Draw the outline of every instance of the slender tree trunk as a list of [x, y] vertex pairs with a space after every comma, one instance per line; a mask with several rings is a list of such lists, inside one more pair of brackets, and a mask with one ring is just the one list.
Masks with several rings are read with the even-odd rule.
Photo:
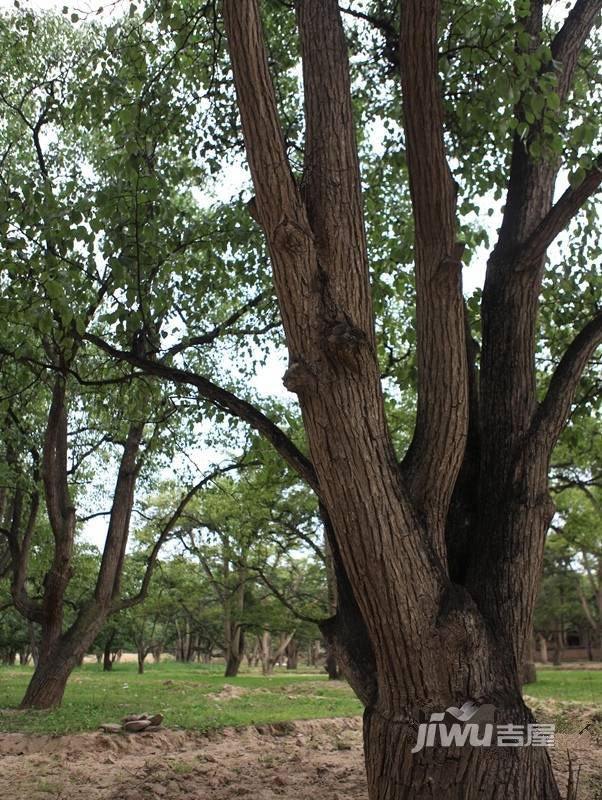
[[548, 664], [548, 654], [547, 639], [541, 632], [538, 636], [539, 645], [541, 662], [544, 664]]
[[105, 643], [103, 651], [103, 671], [107, 672], [112, 671], [113, 667], [112, 650], [111, 650], [113, 641], [116, 634], [113, 632]]
[[139, 648], [137, 654], [138, 674], [144, 674], [144, 668], [146, 655], [146, 651]]
[[32, 622], [28, 621], [27, 625], [28, 629], [30, 649], [34, 666], [37, 666], [39, 657], [39, 649], [34, 626]]
[[287, 670], [296, 670], [298, 667], [298, 643], [294, 638], [289, 644], [286, 649], [287, 662], [286, 666]]
[[556, 630], [554, 634], [554, 651], [553, 662], [554, 666], [560, 666], [562, 663], [562, 634], [560, 630]]
[[332, 648], [328, 647], [328, 651], [325, 665], [326, 671], [328, 675], [329, 680], [338, 680], [341, 678], [341, 674], [336, 656]]
[[266, 628], [259, 639], [259, 650], [262, 667], [262, 675], [272, 675], [274, 664], [272, 660], [271, 647], [271, 634]]
[[[243, 569], [238, 569], [235, 575], [237, 582], [236, 589], [232, 597], [227, 599], [224, 605], [225, 611], [224, 625], [226, 649], [225, 653], [226, 659], [225, 677], [233, 677], [237, 675], [244, 656], [244, 631], [241, 621], [244, 610], [244, 597], [246, 582], [246, 575]], [[225, 563], [225, 572], [229, 575], [229, 564]]]
[[238, 673], [242, 661], [244, 656], [244, 631], [241, 625], [237, 622], [227, 621], [228, 630], [227, 633], [226, 658], [225, 677], [235, 677]]

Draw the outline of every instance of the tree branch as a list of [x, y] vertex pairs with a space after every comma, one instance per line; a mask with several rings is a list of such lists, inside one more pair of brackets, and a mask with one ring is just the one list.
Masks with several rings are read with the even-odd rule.
[[571, 220], [587, 200], [598, 191], [602, 182], [602, 157], [598, 157], [594, 166], [589, 170], [581, 183], [575, 187], [569, 187], [552, 207], [527, 240], [520, 248], [517, 259], [523, 269], [543, 256], [549, 246], [560, 233], [564, 230]]
[[553, 40], [551, 47], [553, 60], [562, 64], [558, 80], [558, 93], [562, 100], [569, 92], [572, 83], [579, 56], [602, 8], [602, 0], [577, 0], [567, 17], [562, 27]]
[[217, 468], [198, 482], [183, 496], [178, 505], [163, 527], [160, 534], [154, 544], [149, 557], [140, 590], [135, 596], [121, 600], [117, 605], [115, 610], [121, 610], [132, 607], [144, 601], [147, 595], [153, 573], [160, 550], [193, 497], [208, 483], [220, 475], [242, 467], [241, 462], [224, 467]]
[[187, 384], [195, 387], [203, 398], [218, 408], [244, 421], [264, 436], [292, 469], [319, 495], [318, 481], [311, 463], [279, 427], [253, 405], [199, 375], [147, 358], [140, 357], [129, 351], [122, 351], [112, 346], [94, 334], [87, 334], [83, 337], [116, 359], [129, 363], [141, 369], [147, 374], [155, 375], [177, 383]]
[[201, 335], [184, 340], [167, 350], [165, 356], [173, 356], [190, 347], [211, 344], [225, 331], [244, 316], [247, 312], [256, 307], [266, 298], [266, 292], [261, 292], [234, 312], [225, 320], [217, 325], [212, 329]]
[[404, 462], [404, 471], [408, 477], [413, 497], [429, 519], [427, 527], [436, 532], [436, 545], [440, 553], [444, 553], [443, 522], [463, 456], [468, 428], [468, 378], [466, 354], [464, 310], [461, 283], [461, 258], [463, 247], [456, 242], [456, 192], [445, 154], [443, 135], [443, 111], [438, 78], [437, 53], [437, 28], [440, 7], [437, 0], [406, 0], [402, 6], [400, 49], [404, 118], [410, 186], [415, 224], [415, 246], [418, 388], [417, 420], [413, 441]]
[[103, 607], [118, 595], [121, 575], [121, 569], [127, 544], [136, 483], [140, 467], [138, 459], [145, 423], [137, 421], [130, 424], [123, 450], [115, 486], [107, 535], [95, 588], [95, 598]]
[[551, 452], [566, 422], [580, 380], [587, 363], [597, 348], [602, 342], [602, 311], [600, 311], [579, 333], [565, 352], [553, 374], [547, 393], [538, 410], [533, 423], [533, 433], [540, 438], [543, 445]]

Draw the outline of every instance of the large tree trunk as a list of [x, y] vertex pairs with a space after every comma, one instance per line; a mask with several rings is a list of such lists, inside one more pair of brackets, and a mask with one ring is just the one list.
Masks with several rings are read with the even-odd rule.
[[91, 607], [82, 612], [70, 629], [50, 642], [43, 631], [39, 660], [19, 708], [51, 709], [61, 704], [69, 676], [84, 656], [106, 621], [107, 610]]
[[[382, 395], [362, 205], [362, 195], [345, 33], [337, 0], [302, 0], [296, 4], [303, 72], [305, 143], [302, 186], [294, 177], [280, 123], [257, 0], [223, 0], [224, 18], [247, 156], [256, 195], [248, 206], [266, 238], [289, 357], [283, 384], [298, 397], [312, 463], [296, 467], [320, 496], [337, 575], [337, 612], [320, 627], [365, 708], [365, 744], [370, 800], [448, 799], [559, 800], [547, 754], [540, 748], [473, 747], [460, 754], [441, 747], [412, 755], [418, 719], [470, 700], [495, 706], [500, 724], [522, 724], [531, 719], [520, 698], [521, 670], [532, 623], [546, 531], [554, 511], [547, 488], [550, 457], [575, 395], [579, 375], [602, 337], [602, 315], [595, 317], [574, 341], [557, 368], [543, 401], [539, 403], [535, 364], [538, 302], [547, 247], [579, 203], [570, 191], [559, 208], [551, 209], [557, 165], [550, 159], [533, 159], [530, 145], [515, 135], [505, 209], [498, 242], [489, 260], [481, 307], [482, 348], [479, 366], [462, 291], [462, 244], [458, 240], [457, 191], [445, 153], [444, 112], [439, 81], [438, 30], [443, 27], [438, 0], [403, 0], [399, 57], [401, 68], [406, 159], [413, 214], [416, 305], [417, 413], [413, 440], [400, 466], [390, 435]], [[579, 0], [551, 46], [560, 67], [556, 92], [565, 100], [580, 51], [602, 3]], [[524, 24], [531, 47], [538, 45], [544, 3], [534, 2]], [[596, 173], [589, 191], [600, 183]]]
[[77, 664], [77, 659], [72, 656], [57, 651], [44, 660], [40, 659], [21, 702], [20, 708], [51, 709], [59, 706], [62, 701], [69, 676]]
[[[491, 800], [559, 800], [560, 796], [555, 783], [547, 751], [540, 747], [440, 747], [426, 748], [416, 753], [411, 752], [416, 742], [416, 733], [408, 730], [398, 722], [366, 711], [364, 718], [364, 747], [370, 800]], [[515, 719], [523, 722], [532, 717], [517, 706]]]

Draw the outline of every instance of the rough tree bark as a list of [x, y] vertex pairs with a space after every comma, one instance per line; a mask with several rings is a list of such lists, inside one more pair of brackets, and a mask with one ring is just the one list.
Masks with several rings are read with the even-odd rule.
[[114, 495], [106, 541], [93, 598], [81, 607], [74, 622], [65, 632], [63, 624], [64, 599], [72, 573], [72, 559], [75, 530], [75, 511], [68, 484], [67, 404], [65, 378], [59, 374], [55, 381], [45, 437], [42, 461], [42, 477], [47, 511], [54, 539], [53, 560], [45, 579], [43, 597], [38, 605], [25, 598], [24, 575], [27, 564], [27, 553], [15, 552], [14, 563], [13, 596], [29, 619], [39, 622], [41, 630], [38, 663], [21, 703], [21, 708], [53, 708], [61, 703], [68, 678], [100, 631], [119, 596], [119, 585], [133, 504], [135, 483], [139, 467], [137, 460], [144, 424], [134, 422], [130, 427], [124, 447]]
[[[479, 382], [461, 288], [461, 244], [456, 241], [456, 192], [444, 152], [443, 117], [437, 66], [437, 0], [405, 0], [402, 5], [399, 59], [402, 75], [405, 140], [415, 228], [415, 249], [418, 404], [414, 439], [400, 467], [388, 433], [379, 378], [346, 45], [337, 0], [301, 0], [297, 5], [305, 100], [306, 135], [303, 193], [293, 177], [280, 127], [257, 0], [224, 0], [224, 18], [247, 156], [256, 193], [249, 210], [265, 232], [289, 355], [284, 385], [298, 397], [337, 572], [339, 610], [323, 627], [364, 707], [364, 737], [370, 800], [505, 798], [555, 800], [560, 796], [544, 748], [431, 748], [412, 755], [417, 722], [423, 715], [471, 700], [496, 706], [498, 722], [524, 725], [533, 720], [521, 697], [521, 667], [531, 626], [546, 529], [553, 512], [547, 481], [550, 454], [567, 416], [583, 367], [602, 338], [602, 314], [579, 334], [559, 364], [543, 403], [537, 403], [534, 362], [537, 307], [546, 249], [601, 180], [599, 175], [588, 176], [586, 187], [570, 190], [552, 206], [557, 164], [534, 160], [518, 135], [514, 143], [503, 224], [488, 266], [482, 305], [482, 355]], [[561, 101], [568, 95], [577, 58], [601, 5], [597, 0], [578, 0], [553, 44]], [[534, 1], [526, 26], [535, 43], [541, 30], [542, 3]]]

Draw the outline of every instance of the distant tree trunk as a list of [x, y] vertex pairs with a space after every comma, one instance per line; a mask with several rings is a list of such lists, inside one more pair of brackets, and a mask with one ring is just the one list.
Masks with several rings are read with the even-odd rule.
[[262, 668], [262, 675], [272, 675], [274, 664], [271, 655], [271, 633], [265, 628], [261, 636], [258, 640], [259, 644], [259, 652]]
[[287, 670], [296, 670], [298, 667], [298, 649], [299, 651], [298, 643], [294, 638], [289, 644], [286, 649], [287, 662], [286, 666]]
[[29, 639], [29, 644], [33, 662], [34, 666], [37, 666], [39, 657], [39, 651], [34, 624], [28, 619], [27, 624]]
[[560, 666], [562, 663], [562, 634], [560, 630], [556, 630], [554, 634], [554, 651], [553, 662], [554, 666]]
[[326, 671], [328, 675], [329, 680], [338, 680], [341, 678], [341, 674], [335, 653], [329, 648], [328, 651], [325, 665]]
[[112, 650], [112, 646], [115, 636], [115, 632], [114, 630], [106, 641], [103, 650], [103, 672], [112, 671], [113, 665]]
[[240, 667], [244, 654], [244, 632], [241, 625], [235, 623], [235, 631], [231, 636], [227, 650], [227, 657], [225, 671], [225, 677], [234, 677], [238, 675]]
[[[241, 620], [244, 610], [246, 579], [246, 572], [240, 568], [236, 574], [237, 585], [232, 597], [227, 599], [224, 604], [224, 620], [225, 654], [226, 662], [225, 677], [233, 677], [237, 675], [244, 656], [244, 645], [245, 641], [244, 632]], [[225, 576], [229, 576], [229, 565], [227, 560], [224, 565]]]
[[[325, 536], [324, 547], [328, 597], [329, 611], [332, 619], [336, 617], [338, 606], [336, 571], [331, 548], [329, 543], [328, 536]], [[326, 661], [325, 666], [329, 680], [336, 680], [340, 679], [341, 675], [336, 653], [336, 647], [334, 641], [328, 638], [325, 639], [326, 647]]]
[[548, 653], [547, 640], [544, 634], [540, 633], [538, 636], [540, 655], [541, 661], [544, 665], [548, 663]]
[[151, 650], [154, 663], [159, 664], [161, 660], [161, 654], [162, 648], [160, 644], [156, 644], [158, 645], [153, 646], [152, 650]]

